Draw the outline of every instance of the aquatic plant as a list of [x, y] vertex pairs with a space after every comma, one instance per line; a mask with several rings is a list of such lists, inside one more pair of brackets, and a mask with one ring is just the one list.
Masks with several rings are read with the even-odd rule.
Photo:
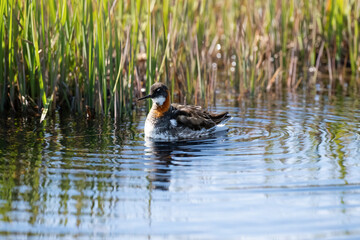
[[213, 1], [187, 0], [178, 1], [162, 0], [138, 0], [134, 1], [104, 0], [97, 1], [89, 0], [48, 0], [9, 0], [0, 2], [0, 112], [32, 114], [41, 116], [41, 120], [45, 118], [46, 114], [60, 108], [80, 113], [110, 115], [117, 117], [132, 111], [134, 99], [139, 97], [142, 89], [148, 89], [154, 81], [164, 81], [171, 89], [173, 100], [195, 104], [200, 100], [210, 103], [215, 99], [217, 86], [225, 84], [227, 90], [240, 97], [255, 96], [287, 88], [293, 91], [300, 87], [313, 89], [315, 84], [320, 84], [332, 94], [334, 89], [357, 93], [360, 85], [359, 78], [360, 59], [359, 18], [360, 4], [355, 0], [307, 0], [303, 1], [287, 0], [276, 1], [244, 0]]

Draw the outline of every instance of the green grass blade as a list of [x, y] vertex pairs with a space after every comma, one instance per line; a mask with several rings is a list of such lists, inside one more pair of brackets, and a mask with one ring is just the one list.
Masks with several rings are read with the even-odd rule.
[[[39, 51], [38, 42], [38, 38], [35, 26], [35, 20], [33, 16], [35, 9], [34, 5], [32, 10], [30, 10], [30, 11], [32, 23], [31, 28], [32, 32], [32, 36], [35, 50], [35, 54], [36, 66], [38, 71], [39, 79], [40, 97], [42, 101], [42, 104], [45, 106], [47, 102], [45, 87], [44, 85], [42, 73], [41, 66]], [[35, 4], [35, 2], [32, 3]]]

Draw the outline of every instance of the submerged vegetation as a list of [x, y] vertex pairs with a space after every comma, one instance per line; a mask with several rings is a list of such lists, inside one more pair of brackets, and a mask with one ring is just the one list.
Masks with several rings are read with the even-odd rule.
[[288, 0], [247, 0], [209, 1], [191, 0], [178, 1], [162, 0], [102, 0], [98, 1], [88, 0], [7, 0], [0, 3], [0, 112], [7, 113], [41, 114], [43, 119], [47, 112], [60, 108], [82, 113], [120, 116], [133, 108], [135, 98], [139, 97], [143, 88], [148, 89], [153, 82], [160, 80], [167, 84], [177, 101], [195, 103], [199, 100], [213, 101], [216, 87], [222, 82], [230, 92], [240, 97], [255, 96], [284, 89], [295, 90], [299, 88], [312, 89], [318, 86], [332, 94], [334, 90], [357, 95], [360, 87], [360, 57], [359, 50], [360, 4], [358, 0], [306, 0], [302, 1]]

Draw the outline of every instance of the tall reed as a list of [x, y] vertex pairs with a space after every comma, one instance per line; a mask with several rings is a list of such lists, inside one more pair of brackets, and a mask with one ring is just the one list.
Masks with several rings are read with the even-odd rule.
[[[357, 90], [360, 86], [359, 75], [360, 61], [359, 18], [360, 4], [353, 0], [306, 0], [302, 1], [286, 0], [277, 1], [245, 0], [214, 1], [186, 0], [177, 1], [163, 0], [138, 0], [132, 1], [110, 0], [59, 0], [34, 0], [9, 0], [0, 2], [0, 112], [6, 114], [10, 112], [39, 115], [43, 120], [47, 113], [59, 109], [68, 109], [75, 112], [85, 113], [91, 118], [95, 114], [119, 117], [131, 112], [135, 98], [139, 97], [143, 88], [147, 91], [155, 81], [165, 81], [171, 89], [173, 101], [193, 103], [215, 99], [215, 89], [220, 85], [226, 85], [228, 90], [239, 97], [258, 96], [266, 92], [278, 91], [284, 88], [295, 90], [299, 87], [311, 89], [316, 84], [327, 86], [330, 94], [336, 88], [346, 91]], [[353, 76], [350, 81], [346, 76], [349, 71]]]

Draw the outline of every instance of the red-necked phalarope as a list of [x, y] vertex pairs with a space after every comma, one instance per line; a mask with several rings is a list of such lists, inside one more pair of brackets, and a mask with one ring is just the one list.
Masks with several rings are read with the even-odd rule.
[[145, 137], [156, 139], [174, 140], [178, 139], [197, 138], [212, 134], [215, 130], [216, 126], [224, 122], [230, 118], [227, 111], [219, 114], [211, 113], [204, 110], [199, 106], [172, 104], [170, 102], [170, 93], [165, 84], [158, 82], [151, 86], [150, 94], [137, 100], [141, 100], [151, 98], [153, 102], [152, 108], [147, 116], [145, 123]]

